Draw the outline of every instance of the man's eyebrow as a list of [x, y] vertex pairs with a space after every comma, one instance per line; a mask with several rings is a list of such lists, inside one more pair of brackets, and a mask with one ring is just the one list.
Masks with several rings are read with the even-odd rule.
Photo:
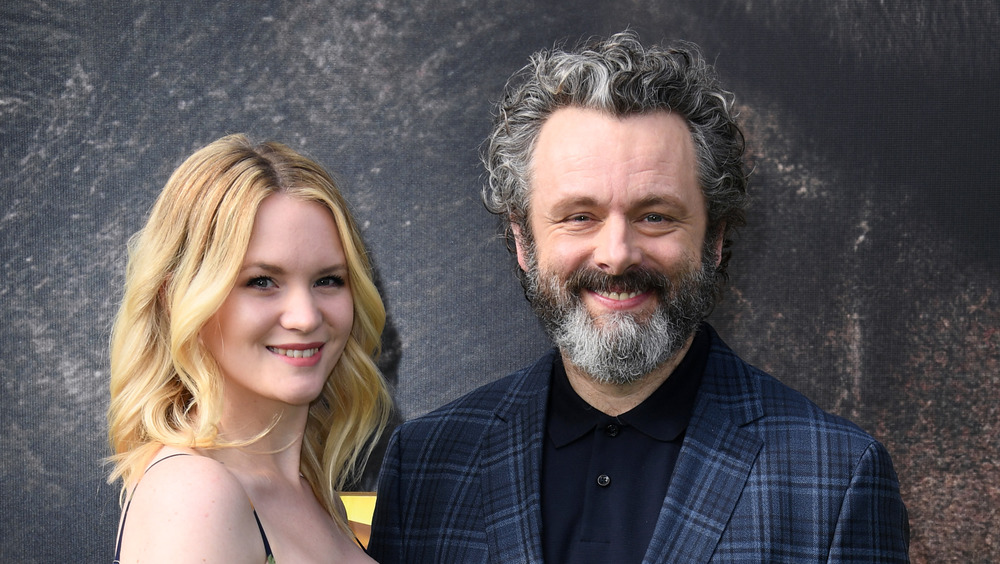
[[579, 194], [575, 195], [570, 195], [559, 199], [554, 203], [553, 208], [560, 209], [565, 207], [580, 206], [593, 206], [601, 204], [596, 198], [586, 194]]
[[[641, 209], [658, 206], [667, 206], [679, 209], [686, 209], [689, 207], [685, 201], [673, 195], [652, 194], [643, 197], [630, 205], [630, 209]], [[561, 211], [565, 208], [569, 207], [582, 206], [586, 207], [603, 205], [598, 199], [586, 194], [580, 194], [578, 195], [571, 195], [559, 200], [552, 206], [554, 210]]]
[[636, 208], [643, 208], [664, 205], [673, 207], [686, 209], [688, 206], [683, 200], [673, 195], [651, 194], [640, 199], [631, 207]]

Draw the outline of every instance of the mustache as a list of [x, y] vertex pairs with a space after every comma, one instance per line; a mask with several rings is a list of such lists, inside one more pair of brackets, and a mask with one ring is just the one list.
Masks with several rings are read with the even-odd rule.
[[577, 294], [584, 289], [593, 291], [606, 292], [645, 292], [650, 290], [662, 294], [669, 292], [674, 285], [666, 274], [644, 267], [635, 267], [620, 275], [610, 275], [596, 269], [581, 269], [574, 272], [565, 283], [565, 287], [573, 294]]

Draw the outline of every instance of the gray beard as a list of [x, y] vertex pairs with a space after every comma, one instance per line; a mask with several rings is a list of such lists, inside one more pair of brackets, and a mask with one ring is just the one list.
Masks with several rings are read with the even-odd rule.
[[[717, 282], [714, 258], [707, 256], [699, 268], [691, 268], [671, 278], [659, 272], [643, 271], [638, 275], [609, 276], [600, 272], [577, 272], [566, 282], [560, 282], [556, 276], [540, 273], [534, 253], [529, 253], [527, 284], [528, 298], [552, 339], [569, 361], [598, 382], [622, 386], [639, 381], [678, 354], [685, 346], [714, 305], [714, 294]], [[646, 321], [629, 312], [616, 312], [593, 318], [579, 297], [582, 288], [608, 289], [618, 284], [636, 291], [655, 289], [658, 300], [657, 308]]]

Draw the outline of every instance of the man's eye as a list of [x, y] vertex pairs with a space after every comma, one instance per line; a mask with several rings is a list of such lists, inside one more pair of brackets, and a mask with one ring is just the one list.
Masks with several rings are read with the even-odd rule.
[[277, 286], [270, 277], [263, 276], [252, 278], [247, 282], [246, 286], [252, 288], [265, 289]]
[[317, 281], [316, 285], [322, 287], [341, 287], [345, 286], [345, 279], [340, 276], [328, 276], [321, 278]]
[[652, 223], [657, 223], [666, 221], [666, 219], [663, 215], [657, 214], [647, 214], [645, 218], [646, 221]]
[[574, 215], [569, 217], [569, 221], [572, 222], [577, 222], [577, 223], [589, 221], [590, 218], [586, 215], [581, 214], [579, 215]]

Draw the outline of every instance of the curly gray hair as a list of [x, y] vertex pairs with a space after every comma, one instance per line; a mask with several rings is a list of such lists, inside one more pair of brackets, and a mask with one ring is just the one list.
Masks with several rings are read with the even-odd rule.
[[744, 225], [749, 198], [747, 192], [747, 172], [743, 159], [745, 144], [743, 133], [735, 120], [732, 94], [721, 88], [714, 70], [701, 56], [697, 46], [686, 42], [670, 48], [642, 47], [635, 32], [625, 31], [573, 52], [556, 49], [539, 51], [532, 56], [529, 63], [512, 76], [496, 109], [492, 131], [486, 142], [483, 159], [489, 177], [482, 196], [487, 209], [501, 218], [508, 247], [513, 250], [512, 224], [518, 225], [531, 238], [527, 223], [532, 153], [542, 125], [555, 110], [570, 106], [599, 110], [620, 117], [662, 110], [674, 112], [685, 118], [691, 132], [699, 165], [699, 179], [708, 207], [707, 249], [723, 236], [723, 253], [716, 274], [724, 281], [729, 258], [732, 231]]

